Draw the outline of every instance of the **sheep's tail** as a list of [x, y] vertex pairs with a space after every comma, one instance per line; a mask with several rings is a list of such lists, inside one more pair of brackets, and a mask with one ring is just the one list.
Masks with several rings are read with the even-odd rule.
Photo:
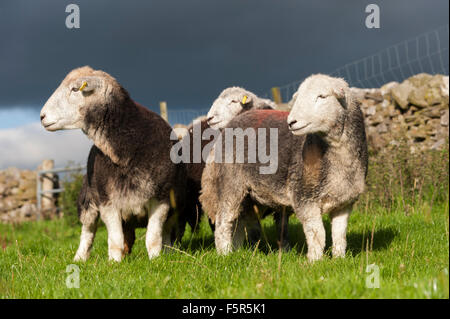
[[219, 177], [219, 170], [216, 163], [213, 161], [207, 164], [206, 165], [202, 174], [201, 183], [201, 194], [199, 198], [203, 209], [207, 214], [213, 224], [215, 223], [216, 215], [218, 211], [219, 196], [218, 191], [219, 191], [217, 182]]

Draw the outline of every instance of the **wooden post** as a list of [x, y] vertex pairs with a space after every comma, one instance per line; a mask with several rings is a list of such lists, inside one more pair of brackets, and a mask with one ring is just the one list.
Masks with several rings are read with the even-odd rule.
[[[43, 192], [48, 191], [52, 191], [54, 188], [54, 174], [52, 173], [42, 174], [41, 181], [41, 191]], [[44, 193], [37, 196], [42, 196], [41, 202], [41, 206], [43, 211], [49, 210], [55, 208], [55, 204], [54, 195], [51, 193]], [[54, 160], [44, 160], [40, 166], [40, 170], [47, 171], [45, 170], [50, 170], [54, 168]]]
[[273, 101], [277, 104], [283, 104], [282, 99], [279, 87], [274, 87], [271, 89], [272, 97]]
[[161, 101], [160, 104], [160, 113], [161, 117], [167, 121], [168, 123], [168, 116], [167, 107], [167, 103], [165, 101]]

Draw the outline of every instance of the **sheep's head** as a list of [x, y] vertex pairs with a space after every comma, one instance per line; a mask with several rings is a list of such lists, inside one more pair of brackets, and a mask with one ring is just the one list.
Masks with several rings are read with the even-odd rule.
[[219, 129], [223, 128], [236, 116], [246, 110], [253, 108], [253, 104], [256, 97], [254, 94], [242, 88], [236, 87], [232, 87], [224, 90], [214, 102], [211, 107], [207, 115], [207, 119], [208, 123], [211, 127], [215, 129]]
[[88, 109], [94, 107], [101, 107], [108, 101], [104, 101], [110, 97], [113, 85], [110, 85], [116, 80], [106, 73], [101, 71], [96, 71], [88, 66], [76, 69], [70, 72], [51, 96], [42, 108], [40, 116], [42, 125], [49, 131], [65, 130], [70, 129], [84, 129], [84, 117]]
[[348, 107], [351, 103], [350, 98], [351, 98], [348, 85], [343, 79], [335, 78], [326, 75], [318, 74], [309, 77], [303, 81], [298, 90], [294, 95], [294, 101], [292, 109], [287, 120], [290, 131], [295, 135], [299, 135], [317, 133], [323, 135], [329, 135], [331, 131], [337, 135], [342, 134], [343, 129]]

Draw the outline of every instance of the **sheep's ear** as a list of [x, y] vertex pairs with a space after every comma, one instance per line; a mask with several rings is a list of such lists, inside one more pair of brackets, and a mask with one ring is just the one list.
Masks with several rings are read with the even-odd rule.
[[334, 90], [333, 94], [344, 109], [347, 109], [348, 105], [347, 98], [349, 93], [348, 90], [347, 90], [343, 88], [339, 88], [339, 89]]
[[252, 101], [252, 98], [251, 97], [247, 95], [243, 95], [241, 99], [241, 104], [245, 106], [249, 105]]
[[101, 79], [97, 77], [84, 77], [77, 79], [74, 84], [74, 90], [76, 90], [80, 91], [84, 93], [91, 92], [101, 87], [102, 83]]

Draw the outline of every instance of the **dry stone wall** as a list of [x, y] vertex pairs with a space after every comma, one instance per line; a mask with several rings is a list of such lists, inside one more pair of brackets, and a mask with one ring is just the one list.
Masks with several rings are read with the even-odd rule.
[[36, 196], [36, 172], [28, 170], [20, 170], [16, 168], [8, 168], [8, 169], [0, 171], [0, 222], [5, 223], [33, 220], [37, 218]]
[[[401, 143], [406, 144], [412, 153], [420, 152], [426, 150], [432, 150], [441, 149], [448, 145], [449, 127], [449, 77], [442, 75], [433, 75], [421, 73], [407, 79], [401, 83], [395, 82], [388, 83], [379, 88], [366, 89], [352, 88], [357, 98], [361, 103], [361, 108], [365, 117], [366, 131], [370, 149], [376, 151], [397, 147]], [[288, 103], [280, 105], [280, 109], [289, 110], [292, 106], [293, 100]]]

